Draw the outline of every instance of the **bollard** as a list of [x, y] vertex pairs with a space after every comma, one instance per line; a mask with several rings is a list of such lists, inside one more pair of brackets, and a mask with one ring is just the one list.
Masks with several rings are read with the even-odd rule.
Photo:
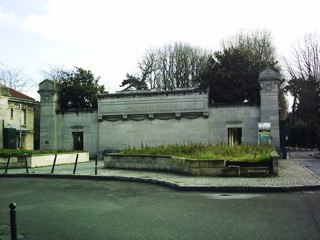
[[28, 171], [27, 159], [27, 156], [25, 152], [24, 156], [25, 162], [26, 173], [30, 173]]
[[283, 152], [283, 159], [287, 159], [287, 147], [284, 147]]
[[76, 173], [76, 169], [78, 160], [78, 155], [80, 154], [77, 154], [74, 168], [73, 173], [74, 175]]
[[97, 163], [98, 157], [98, 153], [96, 153], [95, 166], [95, 175], [97, 175]]
[[10, 212], [10, 218], [11, 234], [11, 240], [17, 240], [17, 234], [16, 217], [16, 204], [13, 202], [9, 204]]
[[269, 161], [269, 173], [273, 173], [273, 157], [271, 157]]
[[55, 154], [54, 160], [51, 172], [52, 174], [54, 172], [55, 164], [56, 164], [57, 154]]
[[6, 170], [5, 168], [5, 173], [7, 173], [10, 161], [11, 157], [11, 155], [10, 153], [7, 161]]

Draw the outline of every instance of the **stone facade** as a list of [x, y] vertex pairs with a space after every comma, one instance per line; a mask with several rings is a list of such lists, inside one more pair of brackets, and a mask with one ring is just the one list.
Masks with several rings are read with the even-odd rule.
[[208, 120], [208, 94], [202, 91], [186, 90], [182, 91], [160, 92], [141, 92], [129, 93], [105, 94], [98, 97], [99, 139], [103, 139], [103, 141], [99, 141], [99, 145], [98, 149], [102, 149], [110, 151], [115, 150], [121, 150], [128, 147], [140, 147], [141, 145], [156, 146], [161, 144], [195, 142], [209, 143]]
[[245, 143], [252, 144], [257, 144], [257, 139], [258, 123], [260, 120], [260, 111], [259, 107], [242, 105], [240, 106], [234, 106], [212, 107], [209, 110], [209, 116], [208, 120], [210, 135], [210, 142], [216, 144], [222, 143], [235, 144]]
[[41, 107], [40, 118], [40, 149], [58, 149], [57, 140], [58, 129], [57, 128], [57, 111], [59, 110], [58, 89], [57, 82], [49, 80], [45, 80], [39, 84], [39, 90]]
[[34, 99], [15, 90], [11, 88], [5, 86], [0, 83], [0, 148], [10, 148], [12, 149], [19, 148], [27, 150], [32, 150], [34, 147], [34, 113], [35, 107], [37, 103]]
[[278, 96], [279, 92], [278, 85], [280, 77], [279, 76], [279, 72], [275, 69], [270, 67], [266, 67], [263, 71], [260, 72], [259, 79], [260, 84], [261, 88], [260, 93], [261, 102], [260, 107], [260, 122], [267, 122], [271, 123], [272, 141], [273, 146], [280, 146], [280, 138], [279, 121], [279, 117]]
[[103, 94], [98, 96], [98, 110], [84, 111], [70, 110], [66, 111], [59, 109], [58, 98], [58, 87], [54, 81], [46, 80], [39, 84], [39, 93], [41, 97], [41, 120], [40, 149], [82, 149], [90, 152], [92, 158], [96, 152], [110, 152], [122, 150], [129, 147], [141, 147], [141, 145], [156, 146], [162, 144], [195, 142], [225, 144], [258, 143], [258, 122], [271, 122], [272, 146], [279, 148], [278, 86], [279, 75], [273, 68], [266, 68], [260, 73], [261, 91], [261, 107], [244, 105], [238, 106], [209, 106], [208, 101], [208, 90], [188, 89], [164, 92], [149, 91], [123, 92], [112, 94]]

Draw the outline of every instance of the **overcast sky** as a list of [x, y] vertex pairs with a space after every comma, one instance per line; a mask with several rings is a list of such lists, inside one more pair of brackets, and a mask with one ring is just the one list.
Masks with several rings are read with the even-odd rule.
[[[69, 70], [75, 66], [90, 70], [97, 76], [101, 76], [100, 83], [105, 85], [106, 89], [112, 92], [119, 90], [119, 86], [127, 73], [137, 72], [137, 63], [146, 50], [155, 47], [160, 47], [166, 44], [181, 41], [210, 50], [219, 50], [220, 41], [242, 31], [249, 31], [257, 28], [270, 30], [275, 44], [277, 48], [279, 56], [288, 55], [295, 43], [307, 33], [320, 33], [320, 25], [319, 0], [293, 0], [289, 1], [275, 0], [263, 1], [253, 0], [128, 0], [0, 0], [0, 64], [12, 69], [22, 70], [32, 81], [38, 83], [43, 80], [41, 70], [48, 70], [49, 66], [62, 66]], [[37, 87], [27, 89], [25, 93], [38, 100]]]

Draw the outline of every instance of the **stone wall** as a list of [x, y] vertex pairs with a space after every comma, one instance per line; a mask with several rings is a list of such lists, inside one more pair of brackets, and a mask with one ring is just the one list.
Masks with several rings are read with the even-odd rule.
[[90, 157], [93, 158], [95, 157], [95, 153], [98, 152], [98, 135], [99, 135], [98, 131], [99, 125], [97, 119], [97, 112], [87, 111], [89, 112], [83, 112], [70, 111], [66, 112], [60, 112], [56, 115], [57, 119], [57, 149], [65, 149], [69, 150], [74, 148], [73, 137], [73, 132], [83, 132], [83, 149], [90, 152]]
[[[230, 176], [234, 177], [239, 176], [258, 176], [260, 177], [269, 175], [271, 173], [278, 174], [278, 155], [270, 156], [270, 161], [261, 163], [241, 162], [232, 162], [224, 160], [198, 160], [182, 158], [170, 156], [160, 156], [138, 155], [108, 154], [104, 155], [104, 168], [130, 169], [174, 172], [199, 176]], [[274, 171], [272, 171], [272, 165], [273, 167]]]
[[142, 144], [150, 146], [157, 146], [161, 144], [181, 143], [196, 142], [219, 144], [228, 144], [228, 128], [242, 128], [242, 143], [246, 143], [257, 144], [257, 133], [259, 118], [259, 108], [247, 106], [236, 106], [232, 107], [210, 107], [208, 110], [208, 118], [186, 119], [153, 120], [133, 121], [117, 121], [113, 122], [103, 121], [99, 123], [99, 150], [106, 150], [110, 152], [118, 150], [122, 150], [129, 147], [135, 147], [140, 148]]
[[208, 120], [206, 119], [200, 118], [192, 120], [186, 119], [175, 120], [177, 119], [163, 120], [125, 121], [111, 122], [101, 122], [99, 128], [99, 150], [107, 150], [111, 152], [115, 150], [123, 150], [129, 147], [135, 147], [140, 148], [143, 143], [143, 145], [154, 146], [172, 144], [177, 143], [202, 142], [206, 145], [209, 141]]
[[204, 176], [211, 175], [209, 176], [216, 175], [218, 176], [223, 175], [223, 171], [227, 168], [224, 160], [194, 160], [182, 158], [167, 156], [159, 156], [137, 155], [108, 154], [104, 156], [104, 167], [107, 168], [130, 169], [146, 170], [165, 171], [181, 173], [193, 175], [200, 175]]
[[[75, 163], [77, 154], [78, 154], [78, 163], [83, 162], [88, 162], [89, 160], [89, 153], [87, 152], [80, 152], [78, 153], [65, 153], [57, 154], [56, 163], [54, 164], [58, 165], [69, 164], [73, 164]], [[55, 155], [53, 154], [40, 154], [42, 155], [37, 155], [27, 156], [27, 163], [28, 167], [35, 168], [35, 167], [52, 166], [54, 161]], [[24, 168], [25, 166], [25, 156], [21, 156], [17, 157], [15, 156], [10, 158], [9, 168]], [[0, 168], [6, 168], [8, 159], [8, 157], [2, 157], [1, 155], [0, 160]]]
[[249, 106], [214, 106], [209, 108], [209, 116], [208, 121], [209, 126], [208, 130], [210, 133], [210, 142], [214, 144], [219, 144], [221, 143], [228, 144], [228, 128], [242, 128], [242, 143], [257, 144], [257, 138], [258, 124], [260, 117], [260, 111], [259, 107]]
[[155, 146], [163, 144], [196, 142], [220, 144], [258, 143], [258, 122], [265, 122], [271, 123], [272, 144], [277, 150], [279, 146], [278, 86], [279, 75], [274, 69], [267, 67], [261, 73], [259, 79], [261, 86], [261, 107], [244, 105], [236, 106], [208, 105], [208, 91], [199, 89], [184, 89], [173, 91], [137, 91], [98, 95], [98, 111], [64, 111], [59, 109], [58, 88], [56, 81], [44, 80], [39, 86], [39, 92], [41, 96], [41, 127], [40, 144], [41, 149], [70, 149], [74, 148], [73, 139], [73, 132], [80, 132], [83, 136], [83, 150], [90, 152], [90, 156], [94, 157], [97, 152], [111, 152], [121, 150], [130, 147], [138, 147], [142, 145]]
[[99, 141], [99, 150], [113, 151], [120, 150], [130, 147], [141, 147], [141, 145], [156, 146], [176, 143], [201, 142], [206, 144], [210, 141], [210, 137], [208, 129], [208, 92], [201, 90], [196, 90], [192, 89], [188, 90], [163, 92], [127, 92], [112, 94], [106, 94], [98, 97]]

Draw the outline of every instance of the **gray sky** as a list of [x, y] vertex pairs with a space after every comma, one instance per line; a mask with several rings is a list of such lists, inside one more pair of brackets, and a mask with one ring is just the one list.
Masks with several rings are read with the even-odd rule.
[[[210, 50], [218, 50], [222, 40], [242, 31], [249, 31], [257, 28], [270, 30], [277, 48], [279, 56], [288, 56], [293, 46], [307, 33], [320, 32], [319, 7], [318, 0], [293, 0], [289, 1], [273, 0], [266, 1], [248, 0], [108, 0], [0, 0], [0, 64], [12, 69], [20, 69], [29, 77], [30, 81], [38, 83], [43, 80], [41, 70], [48, 70], [48, 66], [62, 66], [69, 70], [75, 66], [90, 70], [97, 76], [101, 76], [100, 83], [105, 85], [106, 89], [112, 92], [119, 90], [119, 86], [127, 73], [133, 73], [137, 71], [137, 63], [146, 50], [155, 47], [159, 47], [175, 41], [181, 41]], [[36, 87], [29, 87], [25, 93], [39, 100]]]

